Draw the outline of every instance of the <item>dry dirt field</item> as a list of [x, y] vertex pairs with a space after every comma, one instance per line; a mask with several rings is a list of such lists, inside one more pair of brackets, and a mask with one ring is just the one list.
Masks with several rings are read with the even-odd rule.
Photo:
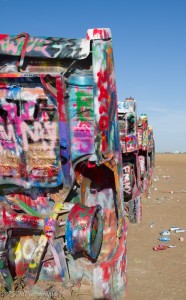
[[[159, 234], [162, 230], [166, 230], [173, 226], [177, 226], [186, 229], [186, 154], [157, 154], [156, 157], [153, 184], [148, 199], [143, 199], [143, 215], [141, 224], [128, 224], [127, 250], [128, 268], [128, 295], [127, 300], [155, 300], [159, 299], [166, 300], [186, 300], [186, 233], [171, 233], [170, 242], [159, 242]], [[153, 251], [153, 246], [161, 244], [176, 245], [176, 248], [170, 248], [165, 250]], [[179, 240], [180, 237], [184, 237], [184, 241]]]

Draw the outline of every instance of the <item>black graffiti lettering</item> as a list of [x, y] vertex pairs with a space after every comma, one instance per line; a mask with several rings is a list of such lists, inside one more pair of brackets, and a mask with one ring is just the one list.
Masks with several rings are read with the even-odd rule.
[[39, 113], [40, 110], [38, 102], [37, 104], [36, 102], [33, 116], [34, 120], [35, 118], [36, 120]]
[[6, 100], [8, 103], [12, 103], [16, 105], [17, 109], [17, 116], [20, 117], [21, 113], [21, 109], [23, 106], [27, 101], [22, 99], [16, 99], [16, 100], [12, 98], [6, 98]]
[[34, 119], [38, 119], [36, 118], [38, 117], [40, 112], [43, 111], [47, 112], [48, 119], [52, 122], [53, 121], [56, 114], [56, 110], [55, 107], [51, 107], [47, 106], [47, 103], [48, 99], [46, 98], [40, 98], [42, 99], [38, 98], [36, 103], [35, 106], [33, 117]]
[[[33, 117], [34, 119], [38, 119], [37, 118], [39, 114], [40, 110], [44, 108], [46, 110], [47, 103], [48, 99], [46, 98], [38, 98], [36, 103], [35, 106]], [[39, 106], [42, 104], [42, 107]]]
[[1, 107], [0, 108], [0, 115], [3, 120], [4, 120], [5, 124], [7, 124], [7, 122], [8, 112]]

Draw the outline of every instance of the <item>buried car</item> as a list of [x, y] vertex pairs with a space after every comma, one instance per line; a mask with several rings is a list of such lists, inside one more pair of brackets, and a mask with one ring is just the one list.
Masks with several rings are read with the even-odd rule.
[[117, 98], [113, 59], [112, 38], [110, 29], [89, 29], [85, 38], [77, 39], [50, 37], [33, 37], [26, 33], [22, 33], [16, 36], [5, 34], [0, 35], [0, 206], [0, 270], [8, 291], [13, 288], [15, 278], [24, 278], [29, 288], [42, 281], [61, 282], [64, 289], [79, 287], [84, 280], [93, 286], [93, 299], [124, 299], [126, 290], [126, 234], [127, 230], [124, 215], [122, 159], [117, 121]]
[[154, 165], [155, 149], [155, 145], [152, 126], [148, 126], [148, 119], [146, 114], [141, 114], [138, 120], [137, 118], [136, 101], [134, 98], [130, 97], [125, 99], [124, 101], [118, 101], [118, 113], [120, 136], [121, 150], [122, 154], [123, 176], [123, 182], [124, 198], [125, 208], [128, 214], [129, 220], [132, 223], [140, 223], [142, 220], [142, 207], [141, 200], [142, 194], [146, 197], [152, 182], [152, 177]]
[[141, 114], [138, 120], [138, 138], [139, 152], [140, 170], [140, 174], [142, 185], [142, 191], [144, 196], [147, 197], [152, 183], [152, 178], [155, 161], [155, 143], [153, 135], [153, 128], [148, 123], [148, 119], [147, 114]]
[[123, 173], [123, 179], [124, 199], [126, 210], [128, 213], [129, 221], [133, 223], [140, 223], [142, 218], [141, 193], [140, 167], [139, 162], [138, 151], [139, 153], [138, 142], [137, 117], [136, 106], [136, 100], [131, 97], [126, 99], [123, 101], [118, 101], [118, 114], [120, 134], [120, 139], [122, 155]]

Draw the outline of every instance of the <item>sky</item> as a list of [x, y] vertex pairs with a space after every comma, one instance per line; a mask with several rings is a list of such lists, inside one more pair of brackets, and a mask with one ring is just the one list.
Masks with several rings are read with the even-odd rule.
[[88, 28], [110, 28], [112, 33], [114, 56], [114, 64], [118, 99], [123, 100], [130, 96], [136, 99], [138, 116], [142, 113], [148, 113], [149, 124], [153, 126], [157, 152], [186, 152], [186, 0], [117, 0], [113, 1], [103, 0], [73, 0], [69, 1], [61, 0], [0, 0], [0, 33], [15, 34], [26, 32], [35, 36], [49, 36], [69, 38], [84, 38]]

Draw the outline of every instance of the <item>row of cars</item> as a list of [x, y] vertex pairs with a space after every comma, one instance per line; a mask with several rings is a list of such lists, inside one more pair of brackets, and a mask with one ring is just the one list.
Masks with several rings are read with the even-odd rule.
[[23, 288], [36, 292], [46, 293], [47, 285], [41, 282], [59, 283], [62, 294], [68, 289], [73, 296], [74, 290], [81, 292], [84, 284], [89, 285], [92, 299], [113, 299], [117, 300], [125, 298], [127, 278], [126, 239], [127, 232], [126, 213], [132, 222], [139, 222], [141, 218], [141, 193], [147, 193], [154, 162], [154, 147], [152, 131], [148, 125], [146, 115], [141, 116], [137, 123], [134, 99], [128, 99], [122, 105], [118, 115], [117, 89], [116, 88], [111, 31], [107, 28], [95, 28], [87, 31], [85, 38], [79, 39], [31, 36], [24, 32], [16, 36], [0, 34], [0, 254], [1, 296], [13, 290]]
[[141, 114], [138, 119], [137, 115], [136, 104], [136, 100], [130, 97], [123, 101], [119, 101], [118, 106], [118, 111], [119, 127], [121, 147], [123, 167], [123, 185], [125, 206], [130, 222], [135, 223], [140, 223], [142, 218], [142, 212], [141, 197], [147, 197], [151, 184], [154, 165], [155, 155], [155, 146], [152, 127], [148, 123], [148, 118], [146, 114]]

